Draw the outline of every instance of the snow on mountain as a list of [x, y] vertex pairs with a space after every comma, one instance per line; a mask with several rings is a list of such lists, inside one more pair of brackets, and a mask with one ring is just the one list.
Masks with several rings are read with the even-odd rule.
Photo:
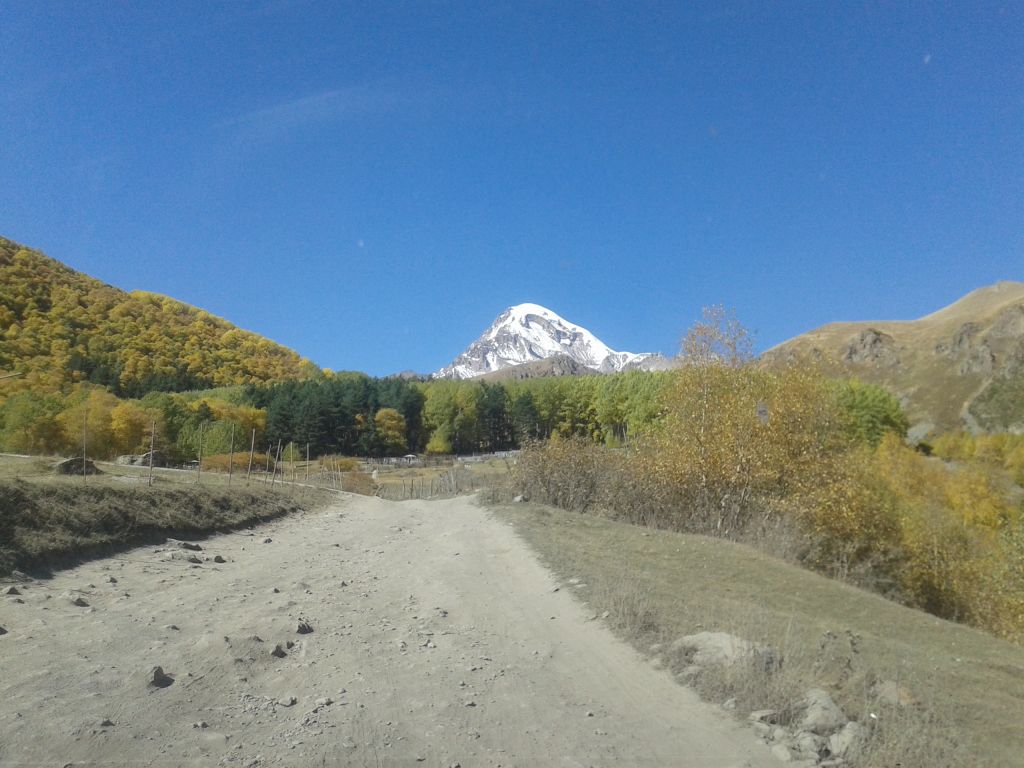
[[655, 353], [633, 353], [612, 350], [588, 330], [566, 320], [547, 308], [536, 304], [524, 303], [509, 308], [502, 313], [486, 331], [449, 365], [434, 374], [435, 378], [466, 379], [510, 367], [559, 355], [564, 355], [589, 368], [602, 372], [612, 372], [632, 368], [643, 368], [648, 360], [655, 367], [661, 367], [662, 356]]

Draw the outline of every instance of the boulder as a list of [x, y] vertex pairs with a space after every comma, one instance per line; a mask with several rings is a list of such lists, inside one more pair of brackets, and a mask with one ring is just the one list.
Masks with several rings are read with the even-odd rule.
[[821, 757], [829, 754], [829, 740], [823, 736], [804, 731], [802, 731], [795, 736], [792, 742], [792, 749], [800, 759], [807, 759], [816, 760]]
[[684, 655], [693, 666], [728, 666], [757, 659], [771, 660], [774, 667], [777, 655], [773, 650], [767, 647], [724, 632], [702, 632], [680, 638], [671, 644], [671, 650]]
[[802, 704], [803, 716], [799, 723], [799, 730], [819, 735], [826, 736], [843, 727], [848, 721], [842, 711], [831, 698], [827, 692], [821, 689], [808, 689]]
[[[131, 457], [133, 465], [138, 466], [148, 467], [150, 463], [150, 451], [140, 455]], [[154, 451], [152, 455], [153, 467], [165, 467], [167, 463], [166, 457], [159, 451]]]
[[892, 680], [883, 680], [875, 683], [871, 689], [871, 694], [884, 704], [903, 707], [913, 705], [918, 703], [911, 693], [904, 687]]
[[847, 723], [838, 731], [829, 736], [828, 747], [832, 757], [847, 760], [855, 760], [863, 749], [867, 739], [867, 729], [858, 723], [852, 721]]
[[786, 763], [792, 761], [793, 757], [791, 750], [784, 744], [776, 744], [771, 747], [771, 753], [778, 761]]

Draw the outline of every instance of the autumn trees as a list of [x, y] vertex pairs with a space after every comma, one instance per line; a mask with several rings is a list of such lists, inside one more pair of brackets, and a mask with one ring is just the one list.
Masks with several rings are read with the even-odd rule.
[[767, 369], [754, 364], [743, 330], [729, 314], [715, 308], [684, 338], [681, 368], [666, 375], [655, 400], [658, 415], [620, 451], [601, 450], [594, 439], [616, 422], [617, 397], [600, 407], [595, 435], [570, 429], [566, 437], [556, 428], [553, 439], [528, 445], [516, 469], [521, 490], [535, 499], [578, 511], [600, 510], [637, 523], [735, 538], [798, 558], [807, 566], [893, 594], [941, 616], [971, 623], [1012, 639], [1024, 636], [1024, 506], [1008, 492], [1021, 456], [1021, 439], [1007, 435], [953, 435], [935, 441], [935, 453], [958, 459], [954, 466], [905, 444], [907, 422], [894, 396], [870, 384], [829, 381], [809, 365]]
[[101, 385], [120, 397], [140, 397], [151, 391], [184, 391], [209, 387], [310, 377], [312, 370], [296, 353], [257, 335], [237, 328], [219, 318], [164, 296], [143, 292], [127, 293], [77, 272], [40, 253], [0, 238], [0, 370], [16, 370], [27, 374], [9, 390], [65, 391], [73, 384], [86, 382]]
[[318, 379], [247, 388], [247, 395], [255, 406], [266, 409], [267, 437], [270, 441], [294, 442], [301, 445], [309, 444], [311, 456], [333, 453], [349, 455], [401, 455], [418, 448], [422, 433], [424, 395], [414, 384], [401, 379], [373, 379], [361, 373], [326, 374]]

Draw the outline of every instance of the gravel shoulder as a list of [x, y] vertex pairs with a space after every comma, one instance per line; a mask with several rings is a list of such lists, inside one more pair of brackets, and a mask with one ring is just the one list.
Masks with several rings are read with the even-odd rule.
[[[700, 766], [704, 768], [769, 768], [778, 765], [753, 734], [646, 662], [557, 583], [510, 528], [468, 498], [431, 502], [387, 502], [372, 498], [346, 496], [331, 508], [204, 540], [200, 552], [169, 546], [141, 548], [62, 572], [48, 581], [23, 583], [0, 608], [0, 738], [0, 765], [380, 766]], [[164, 687], [153, 685], [154, 666], [174, 680]], [[300, 621], [313, 631], [299, 633]]]

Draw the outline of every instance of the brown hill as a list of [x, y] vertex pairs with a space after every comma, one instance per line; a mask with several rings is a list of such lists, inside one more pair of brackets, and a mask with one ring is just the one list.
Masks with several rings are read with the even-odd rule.
[[828, 374], [854, 377], [886, 386], [901, 398], [913, 422], [912, 436], [919, 437], [933, 431], [964, 427], [974, 430], [1024, 430], [1024, 282], [1005, 281], [973, 291], [947, 307], [914, 321], [833, 322], [776, 346], [761, 355], [767, 365], [796, 361], [814, 361]]
[[24, 388], [55, 389], [83, 380], [109, 386], [118, 394], [136, 396], [151, 390], [179, 390], [306, 377], [317, 368], [293, 351], [199, 309], [161, 295], [138, 291], [129, 293], [74, 270], [44, 254], [0, 237], [0, 372], [19, 372], [26, 375], [5, 384], [4, 394]]
[[576, 376], [598, 374], [596, 370], [588, 367], [566, 355], [560, 354], [540, 360], [533, 361], [505, 368], [475, 377], [480, 380], [491, 382], [497, 381], [518, 380], [563, 376]]

